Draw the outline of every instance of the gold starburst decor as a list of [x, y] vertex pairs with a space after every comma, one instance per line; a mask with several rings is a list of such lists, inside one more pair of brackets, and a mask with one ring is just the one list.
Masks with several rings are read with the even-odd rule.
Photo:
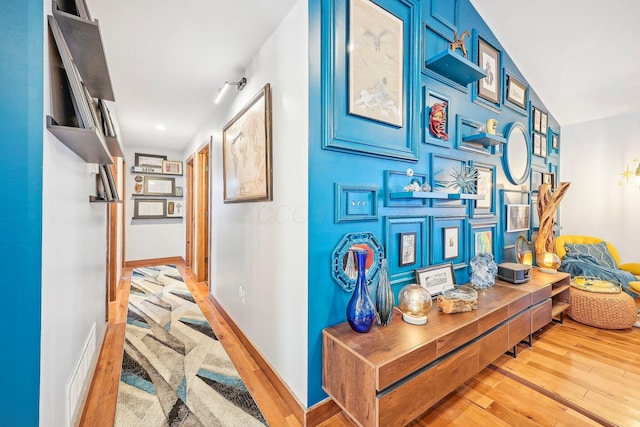
[[462, 194], [476, 194], [477, 190], [478, 170], [475, 168], [467, 165], [463, 165], [459, 168], [454, 168], [450, 174], [453, 180], [448, 182], [447, 186]]

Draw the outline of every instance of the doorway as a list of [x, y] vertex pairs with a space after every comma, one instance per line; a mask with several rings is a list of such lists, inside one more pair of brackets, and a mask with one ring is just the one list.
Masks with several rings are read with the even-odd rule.
[[195, 224], [194, 218], [195, 214], [194, 203], [194, 190], [196, 187], [194, 171], [194, 154], [186, 160], [186, 166], [185, 170], [186, 176], [186, 190], [185, 194], [186, 200], [186, 236], [185, 240], [186, 244], [185, 253], [185, 263], [186, 267], [193, 267], [194, 251], [193, 239], [195, 232], [194, 228]]
[[209, 164], [210, 160], [209, 151], [210, 144], [207, 144], [197, 152], [197, 192], [198, 190], [197, 199], [196, 222], [197, 231], [196, 236], [196, 277], [198, 282], [205, 282], [209, 288], [209, 279], [208, 275], [209, 267], [209, 223]]

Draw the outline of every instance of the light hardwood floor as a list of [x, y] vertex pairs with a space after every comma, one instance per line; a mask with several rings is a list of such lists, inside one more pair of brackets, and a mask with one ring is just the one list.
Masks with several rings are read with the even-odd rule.
[[[563, 325], [551, 324], [535, 335], [533, 349], [520, 344], [517, 359], [504, 355], [411, 423], [411, 426], [477, 425], [516, 426], [640, 426], [640, 396], [637, 392], [640, 380], [640, 328], [617, 331], [610, 331], [592, 328], [566, 319]], [[280, 396], [276, 387], [272, 384], [209, 298], [206, 286], [196, 282], [193, 273], [178, 262], [178, 267], [195, 298], [239, 372], [271, 427], [302, 426], [294, 412], [301, 408], [289, 408], [287, 396]], [[124, 268], [116, 301], [110, 305], [109, 314], [110, 321], [80, 425], [85, 426], [113, 426], [122, 354], [131, 268]], [[350, 427], [355, 425], [341, 412], [318, 425], [322, 426]]]

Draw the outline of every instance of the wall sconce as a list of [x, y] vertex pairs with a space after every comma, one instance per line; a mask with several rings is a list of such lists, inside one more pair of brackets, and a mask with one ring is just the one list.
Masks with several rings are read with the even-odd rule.
[[[627, 164], [626, 170], [620, 174], [624, 180], [624, 184], [634, 183], [636, 185], [640, 188], [640, 161], [636, 159], [632, 160], [633, 167], [631, 167]], [[623, 185], [623, 181], [619, 184]]]
[[239, 81], [235, 82], [225, 82], [223, 86], [218, 89], [218, 92], [216, 97], [214, 103], [217, 104], [222, 100], [225, 94], [228, 90], [230, 86], [237, 86], [238, 91], [240, 91], [246, 86], [247, 80], [244, 76]]

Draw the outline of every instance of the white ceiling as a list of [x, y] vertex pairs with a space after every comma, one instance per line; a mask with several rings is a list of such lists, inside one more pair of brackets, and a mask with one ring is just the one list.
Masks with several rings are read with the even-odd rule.
[[634, 0], [470, 0], [549, 110], [562, 125], [577, 123], [633, 112], [640, 112], [640, 14], [640, 1]]
[[[226, 81], [236, 81], [240, 79], [246, 66], [264, 42], [290, 10], [296, 0], [85, 0], [92, 18], [98, 19], [115, 98], [115, 107], [122, 145], [129, 146], [183, 150], [197, 131], [214, 112], [216, 108], [224, 108], [224, 102], [216, 106], [213, 102], [218, 88]], [[167, 130], [159, 131], [154, 127], [162, 123]]]
[[[212, 103], [218, 88], [226, 81], [236, 81], [262, 44], [292, 7], [295, 0], [86, 0], [92, 17], [99, 21], [116, 100], [115, 107], [123, 146], [183, 150], [195, 133], [216, 110], [225, 106]], [[634, 0], [470, 0], [550, 111], [563, 125], [632, 112], [640, 111], [640, 24], [640, 1]], [[167, 129], [161, 132], [154, 127], [162, 123]]]

